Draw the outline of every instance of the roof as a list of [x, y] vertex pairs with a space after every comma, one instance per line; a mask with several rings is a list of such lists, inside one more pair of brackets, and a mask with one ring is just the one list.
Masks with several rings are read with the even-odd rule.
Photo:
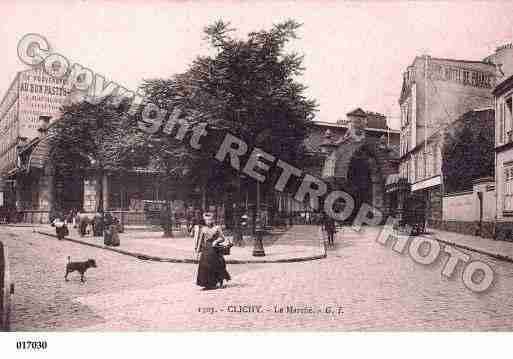
[[[325, 133], [329, 130], [331, 134], [331, 138], [335, 140], [343, 137], [346, 133], [348, 129], [348, 126], [342, 124], [318, 121], [314, 121], [309, 127], [308, 133], [303, 143], [304, 143], [306, 151], [312, 153], [316, 153], [321, 152], [321, 145], [325, 140]], [[375, 135], [371, 137], [389, 134], [392, 136], [399, 136], [400, 132], [397, 130], [369, 128], [365, 128], [366, 132]], [[398, 152], [395, 146], [391, 145], [390, 148], [394, 153]]]
[[321, 152], [321, 145], [325, 139], [325, 133], [328, 128], [331, 133], [332, 138], [339, 138], [343, 136], [347, 131], [348, 127], [346, 126], [333, 123], [328, 123], [326, 126], [326, 123], [314, 123], [315, 126], [309, 126], [308, 133], [303, 143], [307, 152], [314, 153]]
[[43, 169], [49, 159], [50, 151], [50, 144], [49, 137], [45, 136], [38, 142], [36, 146], [31, 153], [28, 165], [28, 169], [34, 168], [38, 168]]
[[347, 112], [347, 116], [362, 117], [367, 117], [367, 113], [360, 108], [358, 108], [354, 110], [348, 113]]
[[405, 191], [409, 191], [410, 187], [410, 185], [407, 179], [403, 177], [398, 173], [394, 173], [387, 176], [385, 184], [385, 189], [386, 193], [389, 193], [401, 190]]
[[494, 67], [494, 65], [482, 60], [468, 60], [454, 59], [446, 58], [430, 57], [431, 60], [440, 61], [456, 62], [460, 63], [473, 64], [480, 64], [489, 65]]
[[385, 116], [381, 114], [372, 112], [368, 112], [366, 113], [367, 117], [367, 127], [370, 128], [382, 129], [386, 129], [388, 128]]
[[434, 57], [427, 55], [422, 55], [420, 56], [416, 56], [413, 61], [411, 65], [407, 66], [410, 67], [415, 67], [415, 63], [418, 61], [425, 61], [426, 56], [428, 57], [429, 61], [442, 62], [446, 62], [463, 64], [474, 65], [479, 65], [477, 66], [485, 65], [485, 67], [494, 67], [496, 66], [484, 60], [470, 60], [456, 59], [450, 58]]
[[510, 89], [513, 88], [513, 75], [512, 75], [505, 80], [498, 84], [492, 92], [493, 95], [495, 96], [499, 96], [501, 95]]

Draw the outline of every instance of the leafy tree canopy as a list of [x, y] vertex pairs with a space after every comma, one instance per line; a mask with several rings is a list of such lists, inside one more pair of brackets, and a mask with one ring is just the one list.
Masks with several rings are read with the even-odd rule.
[[56, 121], [49, 130], [52, 151], [50, 153], [51, 161], [64, 173], [70, 172], [86, 174], [99, 168], [110, 170], [121, 170], [129, 166], [134, 154], [127, 153], [129, 139], [125, 136], [126, 130], [130, 125], [131, 121], [125, 110], [126, 107], [116, 105], [110, 97], [98, 104], [92, 104], [85, 101], [73, 103], [62, 108], [63, 115], [61, 121]]
[[[204, 28], [206, 38], [212, 45], [215, 55], [197, 57], [185, 72], [166, 79], [159, 78], [144, 80], [141, 87], [145, 100], [171, 112], [178, 109], [181, 119], [191, 128], [206, 122], [211, 129], [228, 131], [245, 141], [249, 148], [257, 146], [283, 160], [299, 166], [303, 157], [303, 141], [306, 135], [307, 124], [312, 120], [317, 104], [305, 95], [306, 87], [297, 80], [303, 72], [302, 57], [298, 53], [284, 51], [286, 44], [296, 38], [300, 23], [290, 20], [273, 26], [270, 30], [263, 30], [249, 33], [245, 39], [235, 38], [228, 22], [219, 21]], [[136, 126], [142, 114], [130, 115], [126, 106], [120, 106], [110, 97], [98, 104], [76, 103], [64, 108], [64, 121], [59, 121], [52, 127], [53, 137], [52, 160], [62, 168], [86, 172], [97, 168], [117, 170], [129, 169], [135, 166], [148, 166], [158, 170], [161, 181], [179, 183], [185, 186], [193, 187], [206, 180], [212, 190], [222, 190], [223, 184], [233, 181], [233, 172], [212, 159], [218, 148], [219, 142], [202, 143], [202, 151], [194, 151], [187, 147], [188, 141], [175, 140], [175, 132], [170, 135], [160, 131], [152, 135], [142, 131]]]
[[[243, 40], [232, 37], [233, 31], [228, 23], [219, 21], [204, 29], [206, 38], [214, 48], [216, 55], [196, 58], [185, 73], [179, 74], [169, 79], [150, 79], [143, 82], [142, 89], [148, 99], [162, 108], [170, 110], [179, 108], [185, 121], [192, 126], [200, 122], [207, 122], [209, 126], [227, 130], [245, 141], [249, 147], [258, 146], [283, 160], [298, 164], [303, 156], [303, 141], [306, 135], [307, 125], [312, 118], [317, 104], [305, 96], [306, 87], [297, 81], [297, 77], [303, 73], [302, 56], [295, 53], [285, 53], [285, 45], [291, 40], [297, 38], [297, 31], [300, 26], [297, 22], [290, 20], [274, 26], [267, 31], [252, 32]], [[160, 141], [160, 145], [168, 146], [170, 144]], [[212, 152], [204, 155], [211, 156]], [[211, 164], [211, 168], [217, 165]]]
[[471, 111], [462, 116], [459, 120], [454, 123], [451, 129], [446, 132], [444, 138], [444, 144], [442, 150], [442, 170], [444, 174], [445, 193], [469, 190], [472, 190], [472, 180], [482, 177], [494, 176], [494, 124], [493, 111], [483, 111], [477, 112]]

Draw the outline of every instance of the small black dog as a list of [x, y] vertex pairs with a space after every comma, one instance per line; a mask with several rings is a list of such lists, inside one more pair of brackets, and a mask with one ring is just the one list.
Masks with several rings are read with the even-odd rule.
[[71, 262], [70, 260], [70, 256], [68, 256], [68, 262], [66, 266], [66, 271], [65, 278], [66, 282], [68, 280], [67, 278], [68, 274], [74, 271], [78, 271], [81, 275], [81, 282], [84, 282], [84, 275], [88, 268], [97, 268], [96, 263], [94, 259], [88, 259], [87, 261], [79, 262]]

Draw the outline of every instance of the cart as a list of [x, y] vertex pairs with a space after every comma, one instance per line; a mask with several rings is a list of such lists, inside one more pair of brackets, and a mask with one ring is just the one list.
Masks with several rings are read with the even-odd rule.
[[425, 207], [424, 202], [419, 200], [415, 198], [410, 198], [404, 202], [405, 204], [401, 218], [398, 222], [396, 228], [400, 232], [410, 232], [407, 234], [411, 235], [416, 236], [420, 234], [425, 233], [426, 216], [425, 211]]

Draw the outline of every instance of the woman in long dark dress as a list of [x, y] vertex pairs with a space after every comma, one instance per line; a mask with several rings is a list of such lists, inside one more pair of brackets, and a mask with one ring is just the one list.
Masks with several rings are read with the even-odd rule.
[[228, 245], [232, 243], [224, 236], [220, 227], [214, 224], [213, 214], [208, 212], [202, 216], [206, 224], [201, 227], [196, 240], [196, 251], [201, 253], [199, 261], [196, 284], [206, 289], [212, 289], [216, 288], [218, 284], [223, 288], [223, 281], [232, 279], [226, 269], [226, 264], [220, 246], [226, 244]]

